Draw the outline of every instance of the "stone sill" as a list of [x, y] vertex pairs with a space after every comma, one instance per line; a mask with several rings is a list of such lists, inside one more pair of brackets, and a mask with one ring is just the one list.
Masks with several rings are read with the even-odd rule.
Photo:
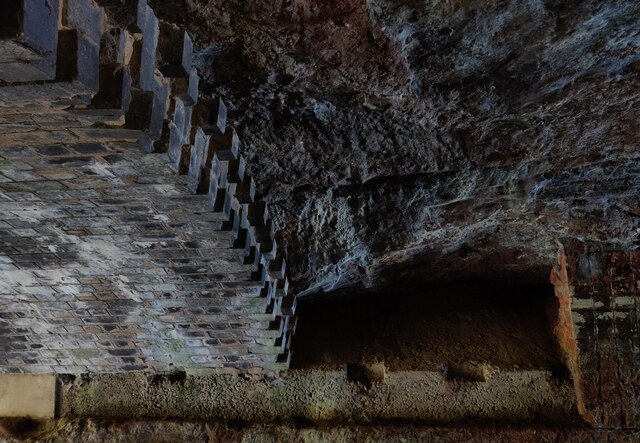
[[500, 372], [485, 382], [445, 381], [439, 372], [389, 372], [384, 381], [369, 388], [348, 380], [344, 371], [299, 370], [287, 372], [278, 377], [266, 375], [253, 377], [227, 374], [185, 375], [179, 379], [140, 373], [116, 374], [96, 374], [70, 379], [60, 384], [59, 409], [62, 418], [140, 419], [171, 418], [186, 420], [268, 422], [299, 419], [317, 423], [327, 422], [378, 423], [386, 421], [406, 420], [434, 423], [505, 422], [558, 424], [565, 425], [579, 422], [572, 383], [558, 381], [545, 371]]

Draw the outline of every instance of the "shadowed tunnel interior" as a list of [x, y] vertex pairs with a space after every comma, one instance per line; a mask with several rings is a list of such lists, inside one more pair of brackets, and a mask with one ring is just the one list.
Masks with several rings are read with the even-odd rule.
[[440, 370], [445, 363], [469, 364], [486, 364], [501, 370], [536, 369], [555, 370], [562, 366], [560, 354], [552, 332], [552, 321], [557, 305], [550, 284], [526, 284], [479, 281], [433, 285], [422, 290], [404, 291], [400, 288], [382, 293], [344, 299], [327, 297], [299, 302], [299, 321], [294, 343], [293, 368], [341, 369], [347, 363], [361, 362], [365, 363], [384, 362], [389, 370]]

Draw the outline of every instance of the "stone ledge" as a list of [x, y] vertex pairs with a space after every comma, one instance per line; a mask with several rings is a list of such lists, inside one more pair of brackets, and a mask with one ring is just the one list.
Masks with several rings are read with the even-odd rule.
[[0, 374], [0, 417], [25, 417], [42, 419], [47, 418], [54, 418], [55, 414], [56, 398], [56, 378], [53, 374], [37, 375], [13, 374]]
[[392, 420], [410, 420], [438, 423], [496, 422], [539, 423], [566, 425], [580, 422], [576, 409], [575, 394], [571, 383], [558, 381], [545, 371], [500, 372], [484, 383], [448, 382], [437, 372], [400, 371], [388, 373], [384, 382], [375, 384], [369, 389], [358, 383], [348, 381], [345, 371], [287, 371], [279, 377], [262, 374], [240, 376], [232, 374], [196, 375], [104, 374], [96, 374], [76, 378], [63, 384], [61, 396], [61, 417], [66, 419], [87, 418], [123, 419], [170, 417], [189, 420], [230, 420], [260, 422], [301, 419], [316, 423], [328, 422], [371, 423]]

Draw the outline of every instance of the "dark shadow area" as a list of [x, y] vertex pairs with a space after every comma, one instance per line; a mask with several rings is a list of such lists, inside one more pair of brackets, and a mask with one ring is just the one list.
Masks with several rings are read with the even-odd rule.
[[22, 27], [23, 15], [22, 0], [2, 0], [2, 7], [0, 11], [0, 38], [14, 38], [20, 35]]
[[343, 369], [345, 364], [357, 362], [369, 363], [384, 362], [389, 370], [440, 370], [445, 363], [470, 364], [485, 364], [502, 370], [541, 369], [557, 372], [564, 366], [552, 332], [552, 319], [558, 307], [550, 284], [510, 284], [494, 282], [475, 281], [430, 286], [419, 291], [404, 292], [400, 289], [383, 293], [334, 298], [329, 294], [317, 299], [298, 302], [298, 327], [295, 338], [292, 368]]

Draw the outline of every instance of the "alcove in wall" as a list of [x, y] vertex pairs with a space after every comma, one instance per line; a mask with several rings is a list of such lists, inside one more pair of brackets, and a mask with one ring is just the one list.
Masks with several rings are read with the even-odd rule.
[[0, 15], [0, 38], [13, 38], [18, 37], [21, 31], [21, 27], [23, 14], [23, 9], [22, 0], [3, 0]]
[[292, 368], [338, 370], [348, 363], [365, 363], [384, 362], [388, 370], [438, 371], [446, 364], [483, 364], [503, 371], [534, 370], [547, 370], [557, 373], [563, 371], [562, 358], [553, 333], [553, 324], [558, 307], [551, 284], [524, 284], [477, 280], [473, 281], [436, 284], [431, 283], [420, 289], [404, 290], [400, 287], [379, 292], [332, 298], [330, 294], [298, 302], [298, 328], [295, 335]]

